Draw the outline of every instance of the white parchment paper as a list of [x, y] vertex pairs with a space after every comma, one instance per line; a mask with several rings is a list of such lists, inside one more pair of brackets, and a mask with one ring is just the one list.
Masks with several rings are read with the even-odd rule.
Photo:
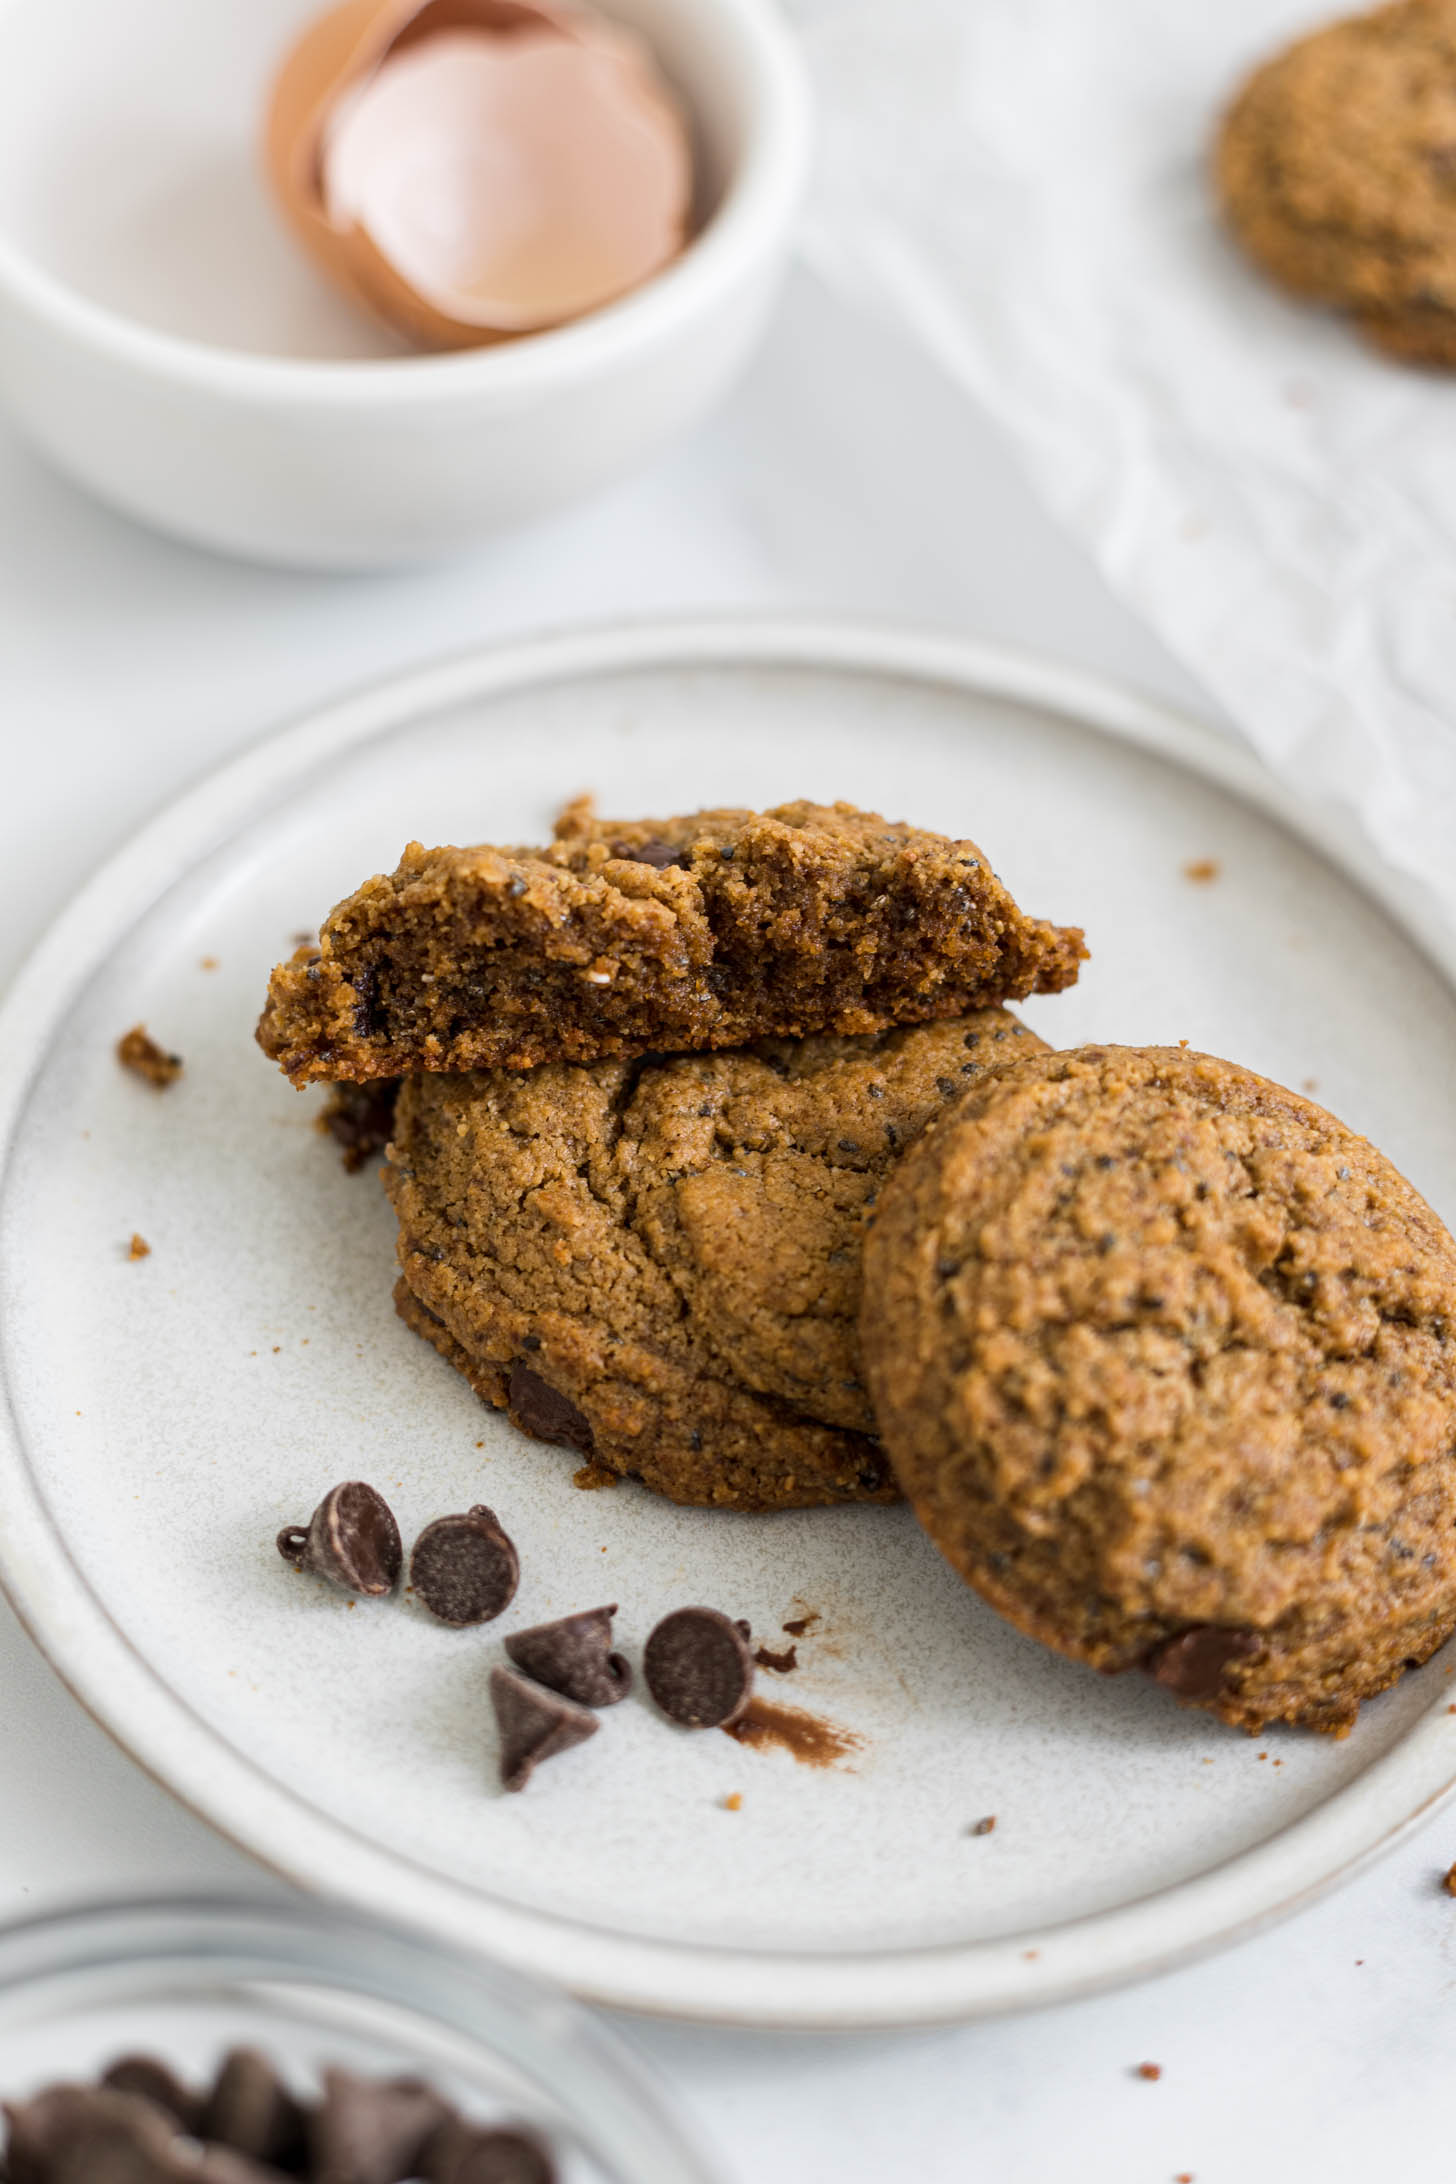
[[1220, 108], [1250, 64], [1331, 10], [1298, 0], [793, 0], [820, 94], [822, 155], [807, 240], [819, 268], [915, 330], [1012, 433], [1046, 502], [1090, 548], [1107, 577], [1204, 681], [1274, 768], [1306, 793], [1345, 803], [1385, 858], [1433, 888], [1456, 919], [1456, 380], [1381, 361], [1343, 323], [1284, 300], [1247, 267], [1221, 233], [1207, 181], [1207, 148]]

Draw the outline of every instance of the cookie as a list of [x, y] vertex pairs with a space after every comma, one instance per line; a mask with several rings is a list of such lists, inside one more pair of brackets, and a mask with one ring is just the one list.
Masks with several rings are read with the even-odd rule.
[[1456, 365], [1456, 0], [1396, 0], [1396, 4], [1331, 24], [1297, 42], [1250, 77], [1224, 119], [1216, 151], [1216, 182], [1228, 222], [1249, 256], [1289, 292], [1350, 312], [1368, 337], [1393, 354], [1430, 364]]
[[965, 1013], [970, 1008], [1070, 986], [1086, 953], [1080, 932], [1024, 917], [977, 847], [837, 805], [796, 803], [762, 814], [734, 810], [639, 822], [598, 821], [584, 804], [568, 808], [548, 849], [408, 848], [394, 875], [375, 877], [329, 915], [319, 941], [274, 971], [257, 1038], [294, 1081], [354, 1080], [739, 1046], [767, 1035], [852, 1034]]
[[868, 1385], [899, 1480], [929, 1535], [963, 1576], [1025, 1632], [1106, 1672], [1142, 1666], [1183, 1699], [1249, 1728], [1284, 1719], [1343, 1733], [1361, 1702], [1435, 1651], [1456, 1623], [1456, 1244], [1429, 1207], [1376, 1149], [1311, 1103], [1234, 1065], [1180, 1049], [1090, 1048], [1029, 1058], [973, 1089], [889, 1178], [866, 1241], [862, 1347]]
[[773, 1042], [728, 1053], [411, 1079], [402, 1087], [385, 1180], [400, 1221], [400, 1313], [521, 1428], [686, 1503], [754, 1509], [894, 1497], [858, 1364], [861, 1223], [885, 1174], [906, 1145], [986, 1070], [1042, 1044], [1010, 1015], [999, 1010], [860, 1038]]

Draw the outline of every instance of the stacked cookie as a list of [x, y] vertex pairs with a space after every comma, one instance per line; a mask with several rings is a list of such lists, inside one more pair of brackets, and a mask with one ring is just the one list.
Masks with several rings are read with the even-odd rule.
[[[763, 815], [731, 810], [651, 822], [606, 822], [574, 805], [545, 850], [416, 850], [331, 913], [318, 945], [275, 972], [259, 1038], [293, 1078], [370, 1085], [403, 1076], [386, 1179], [400, 1219], [400, 1314], [525, 1431], [569, 1446], [605, 1473], [630, 1475], [681, 1502], [750, 1511], [896, 1496], [857, 1363], [860, 1223], [894, 1157], [993, 1062], [1037, 1042], [998, 1003], [1071, 983], [1084, 953], [1080, 934], [1025, 918], [978, 849], [838, 806], [791, 805]], [[358, 1146], [359, 1099], [340, 1118]]]
[[1307, 1101], [1233, 1066], [1179, 1049], [1047, 1051], [1002, 1005], [1075, 978], [1082, 936], [1023, 917], [977, 849], [834, 805], [613, 825], [574, 808], [548, 850], [417, 851], [332, 913], [319, 944], [277, 971], [259, 1036], [294, 1077], [370, 1085], [403, 1074], [386, 1175], [400, 1222], [400, 1313], [522, 1428], [683, 1501], [746, 1510], [907, 1496], [931, 1537], [968, 1581], [1025, 1631], [1102, 1670], [1141, 1666], [1184, 1699], [1248, 1727], [1283, 1718], [1343, 1732], [1362, 1699], [1429, 1655], [1456, 1625], [1456, 1246], [1428, 1206], [1375, 1150]]

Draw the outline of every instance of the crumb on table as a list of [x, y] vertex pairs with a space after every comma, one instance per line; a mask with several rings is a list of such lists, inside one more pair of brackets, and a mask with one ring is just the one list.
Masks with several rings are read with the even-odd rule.
[[151, 1254], [151, 1247], [148, 1243], [139, 1233], [133, 1232], [130, 1239], [127, 1256], [130, 1261], [137, 1261], [143, 1259]]
[[743, 1805], [743, 1798], [741, 1793], [734, 1792], [725, 1796], [721, 1801], [723, 1809], [732, 1812], [737, 1812], [741, 1810]]
[[607, 1467], [588, 1461], [573, 1474], [572, 1485], [583, 1491], [593, 1491], [616, 1487], [619, 1483], [619, 1475]]
[[1456, 1864], [1452, 1864], [1443, 1877], [1442, 1886], [1447, 1894], [1456, 1897]]
[[147, 1033], [144, 1025], [138, 1023], [117, 1042], [116, 1059], [125, 1068], [159, 1090], [166, 1090], [182, 1072], [182, 1058], [161, 1048]]
[[973, 1836], [985, 1836], [993, 1832], [997, 1824], [995, 1814], [984, 1816], [970, 1825], [967, 1832]]
[[1154, 2062], [1145, 2061], [1136, 2066], [1136, 2075], [1139, 2079], [1151, 2082], [1159, 2080], [1162, 2075], [1162, 2066]]
[[792, 1644], [781, 1652], [775, 1652], [765, 1646], [758, 1646], [753, 1657], [758, 1666], [782, 1674], [788, 1673], [797, 1667], [797, 1646]]
[[1204, 885], [1212, 883], [1220, 877], [1221, 866], [1218, 860], [1210, 857], [1204, 857], [1186, 861], [1183, 867], [1184, 877], [1193, 884]]

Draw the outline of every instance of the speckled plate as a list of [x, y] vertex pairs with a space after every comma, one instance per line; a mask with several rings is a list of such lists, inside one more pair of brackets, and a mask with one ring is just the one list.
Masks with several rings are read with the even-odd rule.
[[[1386, 1148], [1449, 1219], [1456, 1211], [1454, 946], [1329, 824], [1297, 812], [1240, 751], [1183, 720], [1063, 671], [948, 641], [801, 624], [721, 623], [567, 636], [465, 658], [355, 698], [261, 746], [174, 805], [92, 882], [25, 971], [0, 1018], [0, 1308], [7, 1403], [0, 1426], [0, 1567], [18, 1612], [82, 1701], [177, 1795], [265, 1861], [326, 1894], [379, 1908], [601, 1999], [653, 2011], [775, 2025], [864, 2025], [987, 2012], [1059, 1998], [1162, 1966], [1267, 1921], [1386, 1842], [1456, 1778], [1456, 1727], [1443, 1658], [1370, 1706], [1346, 1743], [1283, 1733], [1257, 1743], [1183, 1711], [1139, 1677], [1105, 1682], [1020, 1638], [955, 1581], [904, 1510], [851, 1509], [750, 1519], [677, 1510], [633, 1487], [578, 1492], [572, 1455], [525, 1441], [393, 1317], [392, 1222], [374, 1173], [350, 1178], [250, 1036], [270, 965], [366, 872], [393, 864], [405, 839], [539, 839], [558, 803], [586, 787], [622, 813], [836, 795], [982, 840], [1029, 908], [1087, 925], [1095, 956], [1076, 992], [1026, 1009], [1052, 1042], [1188, 1040], [1317, 1093]], [[668, 1605], [702, 1598], [749, 1617], [763, 1639], [813, 1611], [794, 1674], [765, 1683], [860, 1740], [837, 1767], [671, 1729], [635, 1698], [516, 1798], [497, 1791], [485, 1684], [500, 1628], [452, 1634], [405, 1602], [351, 1605], [282, 1566], [272, 1536], [346, 1475], [378, 1483], [410, 1533], [432, 1515], [486, 1498], [519, 1541], [524, 1575], [510, 1623], [616, 1599], [629, 1652]], [[115, 1038], [139, 1018], [187, 1060], [182, 1081], [160, 1097], [116, 1068]]]

